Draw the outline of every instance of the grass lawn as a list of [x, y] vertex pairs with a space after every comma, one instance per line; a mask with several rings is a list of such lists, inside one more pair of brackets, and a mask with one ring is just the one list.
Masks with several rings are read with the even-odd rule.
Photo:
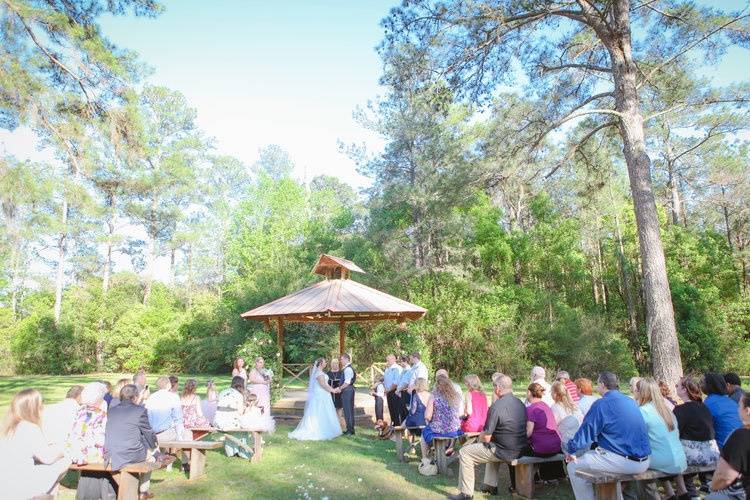
[[[221, 450], [208, 451], [207, 476], [191, 484], [176, 466], [170, 473], [165, 470], [155, 472], [152, 479], [152, 490], [159, 498], [180, 500], [205, 498], [228, 499], [244, 499], [248, 498], [271, 499], [312, 498], [318, 499], [379, 498], [437, 499], [456, 492], [457, 470], [453, 465], [450, 476], [423, 477], [418, 472], [416, 458], [407, 463], [396, 462], [394, 442], [378, 440], [371, 429], [359, 429], [356, 437], [350, 438], [342, 437], [330, 442], [295, 442], [286, 437], [291, 428], [281, 426], [275, 434], [266, 436], [263, 461], [256, 464], [237, 458], [227, 458]], [[116, 373], [115, 375], [0, 377], [0, 408], [4, 414], [11, 398], [16, 391], [26, 387], [35, 387], [41, 390], [47, 402], [54, 402], [62, 398], [70, 385], [104, 378], [114, 383], [120, 377]], [[544, 499], [566, 500], [574, 498], [569, 485], [563, 482], [559, 487], [537, 487], [537, 498]], [[508, 480], [507, 469], [502, 469], [500, 491], [507, 491]], [[61, 498], [68, 499], [75, 497], [74, 490], [62, 489]], [[219, 387], [225, 387], [230, 381], [214, 377]], [[67, 485], [74, 484], [75, 476], [71, 474], [63, 483]], [[193, 376], [202, 383], [212, 376]], [[477, 480], [481, 480], [482, 472], [477, 470]], [[153, 384], [155, 378], [149, 377], [149, 383]], [[180, 375], [180, 381], [190, 377]], [[474, 498], [485, 498], [480, 493]], [[506, 493], [500, 498], [510, 498]]]

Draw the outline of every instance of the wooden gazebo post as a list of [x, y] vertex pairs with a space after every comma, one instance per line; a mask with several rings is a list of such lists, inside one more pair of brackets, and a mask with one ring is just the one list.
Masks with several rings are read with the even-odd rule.
[[283, 374], [284, 352], [284, 326], [282, 317], [277, 317], [277, 340], [278, 348], [280, 352], [280, 362], [282, 366], [282, 372]]
[[340, 355], [343, 355], [345, 352], [346, 344], [345, 346], [346, 340], [346, 321], [339, 321], [339, 337]]

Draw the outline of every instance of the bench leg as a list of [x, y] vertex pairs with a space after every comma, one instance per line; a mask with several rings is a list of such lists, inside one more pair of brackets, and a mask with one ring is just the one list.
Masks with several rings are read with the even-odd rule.
[[519, 464], [514, 467], [515, 471], [516, 492], [520, 496], [526, 498], [533, 498], [534, 478], [535, 469], [534, 464]]
[[613, 483], [607, 483], [595, 484], [594, 487], [596, 498], [598, 500], [617, 500], [619, 487], [619, 482], [615, 482]]
[[139, 475], [124, 471], [120, 471], [114, 475], [118, 486], [117, 500], [138, 500], [139, 496]]
[[257, 462], [261, 460], [263, 455], [262, 434], [256, 431], [253, 433], [254, 451], [253, 455], [251, 459], [252, 462]]
[[435, 456], [436, 464], [438, 469], [438, 473], [443, 474], [447, 474], [448, 469], [447, 458], [445, 455], [446, 447], [446, 440], [442, 439], [434, 439], [433, 442], [435, 450]]
[[394, 439], [397, 458], [399, 462], [405, 462], [404, 456], [403, 443], [404, 445], [403, 432], [401, 431], [394, 431]]
[[189, 480], [193, 480], [198, 478], [205, 474], [206, 456], [206, 450], [202, 449], [191, 449], [190, 456], [190, 463]]

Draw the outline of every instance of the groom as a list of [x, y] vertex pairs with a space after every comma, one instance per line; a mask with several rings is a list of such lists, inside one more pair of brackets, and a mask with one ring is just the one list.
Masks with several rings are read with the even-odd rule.
[[344, 367], [341, 373], [341, 383], [339, 387], [346, 425], [346, 431], [342, 434], [347, 435], [355, 435], [354, 424], [354, 405], [355, 393], [354, 384], [356, 380], [356, 373], [351, 365], [351, 358], [349, 354], [342, 354], [340, 357], [340, 364]]

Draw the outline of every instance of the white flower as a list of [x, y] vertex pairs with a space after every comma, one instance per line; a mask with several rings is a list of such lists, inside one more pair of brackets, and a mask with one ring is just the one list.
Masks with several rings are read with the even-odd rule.
[[357, 480], [358, 482], [362, 482], [363, 480], [360, 476]]

